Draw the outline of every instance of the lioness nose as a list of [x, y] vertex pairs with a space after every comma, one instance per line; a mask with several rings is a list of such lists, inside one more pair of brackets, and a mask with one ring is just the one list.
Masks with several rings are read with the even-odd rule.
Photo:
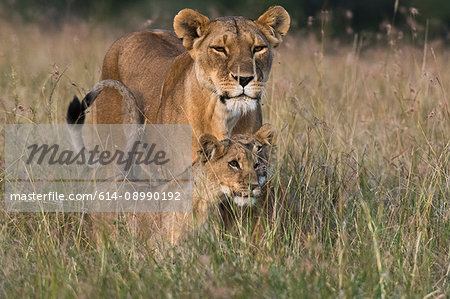
[[236, 76], [232, 75], [233, 78], [237, 81], [239, 81], [239, 83], [242, 87], [246, 87], [244, 86], [248, 85], [248, 83], [254, 79], [254, 76], [243, 77], [241, 76]]

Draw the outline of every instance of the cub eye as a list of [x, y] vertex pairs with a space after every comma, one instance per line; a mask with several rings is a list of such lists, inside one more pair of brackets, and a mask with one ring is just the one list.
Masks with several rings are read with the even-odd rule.
[[226, 49], [223, 47], [213, 47], [211, 48], [217, 52], [226, 54]]
[[240, 169], [239, 163], [235, 160], [234, 160], [232, 161], [231, 161], [228, 163], [230, 167]]
[[255, 46], [253, 49], [253, 53], [256, 53], [261, 51], [267, 47], [265, 46]]
[[263, 147], [261, 146], [257, 146], [257, 153], [261, 152], [261, 151]]

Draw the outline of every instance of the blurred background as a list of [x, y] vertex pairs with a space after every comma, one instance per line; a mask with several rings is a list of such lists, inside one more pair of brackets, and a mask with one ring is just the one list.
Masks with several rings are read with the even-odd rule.
[[136, 0], [132, 1], [114, 0], [0, 0], [0, 18], [9, 22], [18, 22], [51, 28], [50, 26], [70, 22], [86, 21], [90, 24], [116, 26], [126, 30], [133, 30], [145, 28], [171, 28], [174, 15], [183, 8], [193, 8], [213, 18], [224, 15], [241, 15], [251, 18], [256, 18], [271, 5], [281, 5], [287, 9], [292, 18], [292, 32], [306, 30], [320, 34], [325, 23], [327, 27], [326, 34], [335, 37], [351, 41], [354, 35], [364, 36], [369, 39], [376, 39], [377, 35], [382, 35], [394, 27], [403, 33], [406, 40], [410, 40], [418, 35], [422, 35], [426, 32], [429, 39], [443, 39], [447, 45], [450, 40], [450, 0], [444, 0], [277, 0], [243, 0], [239, 1], [219, 0], [212, 1], [192, 0], [179, 1], [173, 0]]

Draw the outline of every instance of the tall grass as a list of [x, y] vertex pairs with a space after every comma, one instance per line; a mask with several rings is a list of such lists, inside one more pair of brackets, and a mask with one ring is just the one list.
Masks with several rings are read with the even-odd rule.
[[[214, 216], [206, 228], [193, 233], [179, 246], [172, 247], [165, 245], [156, 250], [143, 243], [123, 225], [117, 224], [114, 238], [108, 232], [93, 234], [84, 214], [10, 213], [0, 210], [0, 297], [91, 297], [102, 296], [125, 297], [158, 297], [201, 296], [224, 297], [411, 297], [444, 298], [450, 294], [450, 119], [448, 90], [450, 86], [450, 52], [439, 44], [427, 44], [416, 47], [400, 44], [368, 47], [357, 37], [353, 46], [334, 46], [330, 40], [328, 45], [307, 37], [290, 37], [279, 50], [263, 103], [264, 120], [279, 129], [278, 144], [271, 181], [274, 204], [269, 213], [263, 213], [254, 226], [238, 219], [235, 229], [223, 232]], [[0, 112], [1, 123], [64, 123], [65, 107], [74, 94], [81, 96], [99, 79], [103, 55], [110, 44], [123, 33], [91, 28], [87, 24], [69, 25], [47, 32], [35, 28], [2, 24], [0, 31]], [[4, 182], [4, 167], [2, 163], [0, 180]]]

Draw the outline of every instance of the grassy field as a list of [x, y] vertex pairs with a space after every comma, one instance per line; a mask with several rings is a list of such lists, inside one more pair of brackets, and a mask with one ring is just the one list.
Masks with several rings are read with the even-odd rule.
[[[32, 213], [7, 213], [0, 207], [0, 297], [181, 297], [360, 297], [448, 298], [450, 294], [450, 150], [450, 51], [438, 42], [405, 44], [399, 39], [386, 37], [376, 45], [369, 45], [359, 39], [352, 45], [338, 45], [334, 41], [290, 36], [279, 50], [263, 102], [265, 122], [271, 123], [279, 130], [278, 147], [271, 179], [275, 197], [275, 209], [270, 219], [262, 215], [256, 229], [238, 223], [234, 231], [221, 233], [214, 218], [207, 229], [196, 232], [178, 247], [162, 247], [158, 252], [139, 241], [131, 231], [119, 228], [117, 239], [106, 233], [94, 237], [84, 215], [78, 214]], [[0, 26], [0, 102], [1, 144], [3, 148], [4, 123], [63, 123], [66, 106], [75, 93], [81, 97], [99, 79], [102, 59], [112, 41], [125, 33], [92, 27], [86, 24], [68, 25], [45, 31], [32, 26], [13, 26], [4, 22]], [[2, 192], [4, 187], [4, 148], [0, 152], [0, 177]]]

